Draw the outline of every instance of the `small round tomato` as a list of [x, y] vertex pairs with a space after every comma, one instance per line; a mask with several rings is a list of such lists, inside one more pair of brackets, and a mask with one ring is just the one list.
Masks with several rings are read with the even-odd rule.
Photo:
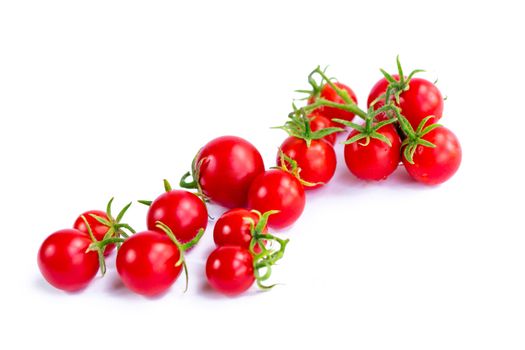
[[458, 139], [450, 130], [442, 126], [439, 126], [426, 134], [421, 138], [432, 143], [437, 147], [434, 148], [418, 145], [413, 156], [413, 164], [410, 164], [404, 156], [402, 160], [406, 169], [412, 178], [419, 182], [429, 185], [434, 185], [442, 183], [446, 181], [454, 175], [460, 166], [462, 155], [461, 147]]
[[[399, 105], [402, 115], [406, 117], [415, 130], [422, 120], [429, 116], [434, 116], [430, 122], [435, 123], [442, 117], [444, 104], [443, 98], [439, 90], [436, 85], [429, 81], [424, 79], [415, 77], [409, 81], [409, 89], [400, 94]], [[385, 92], [389, 84], [385, 78], [381, 78], [373, 87], [368, 97], [368, 106], [382, 94]], [[385, 103], [381, 101], [374, 106], [379, 107]], [[399, 75], [393, 75], [394, 79], [399, 79]]]
[[135, 292], [147, 296], [152, 296], [157, 295], [167, 290], [175, 281], [181, 272], [182, 265], [176, 265], [180, 257], [180, 252], [178, 248], [170, 239], [167, 235], [152, 231], [145, 231], [130, 236], [121, 246], [117, 253], [116, 264], [117, 269], [122, 281], [126, 287]]
[[[217, 221], [214, 227], [213, 235], [215, 244], [218, 246], [234, 245], [249, 249], [250, 244], [252, 237], [251, 227], [257, 225], [259, 221], [259, 215], [252, 211], [241, 208], [236, 208], [225, 212]], [[255, 253], [260, 252], [261, 249], [257, 244], [254, 248]], [[265, 227], [262, 232], [263, 234], [267, 233], [267, 227]]]
[[178, 241], [185, 243], [191, 241], [198, 233], [200, 229], [206, 229], [208, 222], [208, 214], [206, 206], [202, 200], [196, 194], [183, 190], [170, 190], [157, 197], [151, 204], [147, 216], [147, 222], [148, 230], [163, 233], [164, 231], [155, 226], [158, 220], [163, 223], [171, 229]]
[[204, 194], [213, 201], [228, 208], [243, 207], [246, 203], [246, 198], [249, 186], [255, 177], [264, 172], [264, 164], [261, 156], [257, 149], [249, 142], [239, 137], [231, 136], [224, 136], [215, 139], [207, 143], [199, 152], [195, 163], [200, 168], [193, 172], [198, 174], [198, 182]]
[[[370, 137], [369, 142], [364, 139], [359, 140], [345, 145], [344, 151], [345, 161], [349, 170], [357, 177], [364, 180], [381, 180], [385, 179], [396, 170], [400, 160], [400, 154], [401, 142], [396, 130], [390, 123], [378, 129], [377, 132], [388, 138], [392, 142], [390, 146], [382, 140]], [[347, 138], [353, 138], [358, 132], [354, 129]]]
[[206, 267], [206, 274], [209, 284], [216, 290], [224, 294], [232, 296], [237, 295], [245, 291], [251, 287], [255, 280], [254, 271], [254, 264], [252, 255], [247, 249], [237, 246], [222, 246], [215, 249], [210, 255], [207, 260]]
[[[311, 140], [310, 147], [305, 140], [292, 136], [289, 137], [281, 144], [280, 149], [283, 153], [297, 162], [297, 166], [301, 169], [300, 174], [301, 179], [307, 182], [316, 183], [316, 185], [304, 187], [306, 189], [312, 189], [320, 187], [330, 181], [334, 174], [336, 169], [336, 155], [333, 147], [324, 140]], [[282, 166], [280, 151], [277, 155], [277, 165]]]
[[[90, 210], [80, 215], [75, 221], [73, 227], [89, 236], [89, 233], [85, 223], [81, 216], [85, 217], [90, 227], [93, 234], [97, 241], [103, 240], [105, 236], [109, 229], [109, 227], [103, 224], [98, 221], [90, 215], [95, 215], [101, 217], [109, 222], [111, 221], [105, 212], [98, 210]], [[114, 250], [115, 246], [114, 244], [110, 244], [105, 247], [104, 254], [106, 256], [110, 254]]]
[[278, 169], [271, 169], [258, 176], [252, 183], [248, 193], [248, 207], [257, 210], [262, 213], [272, 210], [278, 210], [279, 212], [270, 216], [268, 220], [268, 226], [278, 229], [286, 227], [291, 225], [299, 218], [303, 211], [305, 206], [305, 194], [303, 186], [297, 178], [288, 172]]
[[[333, 122], [321, 114], [315, 111], [307, 116], [310, 120], [310, 125], [311, 131], [316, 131], [336, 126]], [[324, 140], [333, 146], [336, 143], [337, 133], [333, 133], [323, 137], [322, 140]]]
[[[355, 115], [351, 112], [332, 107], [323, 106], [314, 110], [321, 114], [330, 120], [335, 119], [333, 118], [343, 119], [348, 121], [352, 121]], [[345, 102], [329, 84], [325, 84], [322, 88], [320, 93], [320, 97], [325, 99], [329, 101], [341, 104], [345, 104]], [[334, 82], [334, 85], [340, 89], [347, 91], [351, 99], [357, 104], [357, 98], [355, 94], [351, 88], [339, 82]], [[313, 95], [308, 100], [308, 104], [314, 103], [316, 99]]]
[[92, 242], [90, 238], [84, 233], [74, 229], [64, 229], [51, 234], [42, 244], [38, 253], [38, 265], [42, 274], [47, 281], [56, 288], [70, 292], [77, 291], [85, 288], [96, 275], [99, 268], [98, 254], [94, 251], [86, 252]]

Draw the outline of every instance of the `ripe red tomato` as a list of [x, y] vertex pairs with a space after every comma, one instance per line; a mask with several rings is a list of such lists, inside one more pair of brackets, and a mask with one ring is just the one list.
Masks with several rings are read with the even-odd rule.
[[[80, 215], [75, 221], [73, 227], [78, 230], [84, 233], [89, 237], [89, 233], [84, 221], [83, 222], [82, 216], [85, 217], [90, 227], [95, 238], [99, 241], [103, 240], [105, 236], [109, 229], [109, 227], [101, 223], [91, 216], [91, 214], [98, 216], [108, 221], [111, 221], [105, 212], [98, 210], [90, 210]], [[114, 244], [110, 244], [105, 247], [104, 254], [106, 256], [110, 254], [114, 250], [115, 246]]]
[[215, 139], [207, 143], [200, 151], [196, 160], [196, 165], [201, 164], [197, 181], [205, 195], [215, 202], [229, 208], [239, 207], [243, 207], [246, 203], [248, 188], [255, 177], [264, 172], [264, 164], [261, 156], [257, 149], [249, 142], [239, 137], [231, 136], [224, 136]]
[[[259, 223], [259, 215], [252, 211], [241, 208], [236, 208], [225, 212], [217, 221], [214, 227], [213, 235], [215, 244], [218, 246], [234, 245], [249, 249], [250, 243], [252, 239], [251, 224], [253, 223], [254, 227]], [[255, 253], [260, 252], [261, 249], [257, 244], [254, 248]], [[263, 234], [267, 233], [267, 227], [265, 227], [262, 232]]]
[[180, 274], [183, 265], [175, 266], [180, 257], [180, 252], [178, 248], [170, 239], [167, 235], [152, 231], [145, 231], [130, 236], [121, 246], [117, 253], [116, 264], [117, 270], [125, 286], [136, 293], [148, 296], [152, 296], [157, 295], [167, 290], [175, 281]]
[[209, 283], [214, 289], [224, 294], [232, 296], [237, 295], [247, 290], [255, 282], [254, 269], [254, 264], [252, 255], [247, 249], [237, 246], [222, 246], [215, 249], [210, 255], [207, 260], [206, 267], [206, 275]]
[[[333, 118], [343, 119], [348, 121], [352, 121], [355, 115], [351, 112], [338, 109], [338, 108], [323, 106], [314, 110], [321, 114], [330, 120], [335, 119]], [[321, 90], [320, 97], [333, 102], [341, 104], [345, 104], [345, 102], [329, 84], [325, 84]], [[335, 82], [334, 85], [342, 90], [346, 90], [353, 101], [357, 105], [357, 98], [355, 94], [351, 88], [339, 82]], [[308, 104], [314, 103], [316, 99], [315, 96], [311, 96], [308, 100]], [[336, 125], [340, 125], [336, 123]]]
[[[344, 151], [345, 161], [348, 168], [356, 177], [365, 180], [381, 180], [385, 179], [396, 170], [400, 160], [400, 153], [401, 143], [400, 138], [392, 124], [387, 124], [376, 131], [388, 138], [391, 142], [391, 146], [376, 138], [370, 138], [367, 145], [365, 138], [345, 145]], [[349, 135], [348, 139], [352, 138], [358, 133], [355, 129]]]
[[271, 169], [258, 176], [251, 184], [248, 194], [248, 207], [257, 210], [262, 213], [272, 210], [277, 210], [280, 212], [270, 216], [268, 220], [268, 225], [276, 229], [286, 227], [291, 225], [299, 218], [303, 211], [305, 206], [305, 194], [303, 186], [296, 177], [289, 173], [279, 169]]
[[149, 231], [156, 231], [163, 234], [164, 232], [156, 226], [156, 222], [159, 221], [165, 224], [171, 229], [178, 241], [185, 243], [191, 241], [198, 233], [200, 229], [206, 229], [208, 222], [208, 214], [206, 206], [202, 200], [196, 194], [183, 190], [170, 190], [157, 197], [151, 204], [147, 216], [147, 226]]
[[[420, 78], [415, 77], [410, 79], [409, 86], [409, 90], [405, 91], [400, 94], [399, 105], [402, 115], [406, 117], [415, 130], [422, 120], [429, 116], [434, 116], [430, 122], [435, 123], [442, 117], [444, 104], [443, 98], [438, 88], [430, 81]], [[381, 78], [373, 87], [368, 97], [368, 106], [382, 94], [385, 93], [388, 86], [388, 82], [385, 78]], [[379, 102], [376, 107], [382, 106], [385, 103]], [[399, 79], [399, 75], [393, 75], [394, 79]]]
[[[328, 128], [329, 127], [334, 127], [335, 125], [333, 122], [318, 112], [314, 111], [314, 112], [308, 115], [308, 117], [310, 120], [310, 125], [311, 131], [316, 131]], [[321, 138], [326, 141], [331, 145], [335, 145], [336, 140], [337, 136], [337, 133], [333, 133]]]
[[93, 241], [84, 233], [74, 229], [64, 229], [51, 234], [42, 244], [38, 253], [38, 265], [41, 272], [44, 277], [50, 284], [59, 289], [71, 292], [84, 289], [96, 275], [99, 268], [99, 262], [97, 252], [93, 251], [85, 252]]
[[462, 153], [460, 144], [456, 136], [447, 128], [439, 126], [426, 134], [421, 138], [432, 143], [437, 147], [434, 148], [418, 145], [413, 156], [414, 164], [410, 164], [404, 156], [402, 160], [405, 167], [411, 177], [420, 182], [430, 185], [435, 185], [445, 182], [455, 174], [460, 165], [462, 157]]
[[[330, 181], [334, 174], [336, 169], [336, 155], [332, 146], [323, 140], [311, 140], [309, 148], [305, 140], [291, 136], [289, 137], [281, 144], [280, 149], [283, 153], [297, 162], [297, 166], [301, 169], [300, 176], [302, 180], [312, 183], [320, 183], [313, 186], [305, 186], [305, 189], [312, 189], [320, 187]], [[277, 165], [282, 167], [280, 152], [277, 155]]]

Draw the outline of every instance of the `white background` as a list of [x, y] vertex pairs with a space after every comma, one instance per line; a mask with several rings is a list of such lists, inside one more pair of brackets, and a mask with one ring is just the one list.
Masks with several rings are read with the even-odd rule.
[[[523, 223], [524, 112], [523, 13], [510, 1], [473, 2], [339, 1], [256, 2], [206, 1], [101, 1], [1, 1], [0, 6], [0, 198], [1, 232], [0, 347], [4, 349], [38, 348], [73, 349], [154, 347], [228, 349], [296, 348], [307, 345], [329, 349], [525, 349], [525, 243]], [[80, 212], [103, 207], [112, 195], [119, 207], [132, 200], [153, 198], [161, 192], [163, 177], [176, 182], [188, 168], [196, 150], [213, 137], [228, 134], [243, 136], [259, 148], [268, 167], [285, 133], [268, 127], [283, 124], [296, 90], [307, 87], [306, 76], [317, 64], [330, 65], [329, 73], [354, 88], [363, 107], [370, 87], [380, 78], [379, 67], [394, 71], [395, 55], [400, 53], [405, 69], [425, 68], [428, 80], [439, 78], [438, 86], [448, 98], [442, 122], [456, 133], [463, 145], [463, 164], [454, 178], [441, 186], [429, 188], [410, 181], [402, 167], [384, 183], [361, 183], [347, 172], [338, 145], [339, 166], [333, 181], [323, 189], [308, 195], [307, 207], [299, 222], [282, 234], [292, 239], [286, 256], [275, 270], [273, 281], [284, 283], [268, 293], [252, 291], [238, 298], [225, 298], [210, 291], [204, 278], [204, 262], [213, 245], [211, 234], [212, 222], [200, 246], [189, 254], [190, 288], [184, 295], [182, 278], [164, 296], [151, 300], [135, 295], [121, 286], [112, 261], [106, 278], [98, 278], [83, 292], [70, 295], [51, 288], [40, 276], [36, 262], [37, 249], [46, 236], [59, 229], [69, 227]], [[144, 230], [146, 208], [135, 203], [126, 220]], [[221, 208], [210, 208], [216, 216]]]

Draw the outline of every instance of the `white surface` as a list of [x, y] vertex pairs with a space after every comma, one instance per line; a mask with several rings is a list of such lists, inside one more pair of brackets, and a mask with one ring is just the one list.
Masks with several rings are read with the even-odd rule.
[[[0, 4], [0, 209], [2, 233], [0, 307], [1, 349], [41, 348], [70, 349], [161, 347], [165, 348], [260, 349], [264, 346], [375, 349], [525, 349], [525, 243], [523, 223], [523, 162], [523, 88], [522, 13], [513, 2], [478, 2], [474, 4], [414, 1], [358, 2], [266, 2], [262, 3], [219, 1], [173, 3], [169, 1], [5, 1]], [[184, 295], [182, 279], [162, 298], [148, 300], [121, 288], [112, 262], [106, 278], [98, 278], [83, 292], [69, 296], [45, 284], [36, 265], [36, 251], [44, 238], [56, 230], [70, 226], [80, 211], [103, 207], [109, 196], [116, 196], [116, 205], [160, 194], [165, 176], [175, 182], [188, 168], [195, 151], [209, 139], [228, 133], [248, 138], [260, 149], [269, 167], [284, 133], [268, 128], [282, 123], [298, 88], [306, 87], [306, 75], [318, 64], [331, 64], [330, 73], [356, 90], [362, 107], [371, 86], [380, 78], [378, 68], [395, 69], [394, 60], [398, 52], [406, 69], [425, 68], [427, 79], [439, 78], [439, 87], [447, 98], [443, 122], [459, 136], [463, 147], [463, 163], [455, 178], [440, 187], [428, 188], [409, 181], [402, 168], [382, 183], [362, 183], [347, 173], [338, 147], [340, 165], [333, 181], [324, 189], [308, 195], [307, 207], [301, 220], [284, 234], [292, 239], [286, 256], [276, 269], [273, 281], [284, 283], [267, 294], [254, 291], [233, 300], [214, 294], [205, 287], [203, 268], [207, 253], [212, 249], [211, 224], [201, 245], [189, 254], [190, 290]], [[139, 229], [145, 228], [145, 207], [133, 205], [127, 220]]]

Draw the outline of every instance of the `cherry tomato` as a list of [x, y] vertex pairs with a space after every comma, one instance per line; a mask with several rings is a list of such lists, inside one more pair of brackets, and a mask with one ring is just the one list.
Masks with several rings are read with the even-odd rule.
[[297, 178], [289, 173], [279, 169], [271, 169], [258, 176], [251, 185], [248, 194], [248, 207], [263, 213], [272, 210], [277, 210], [280, 212], [270, 216], [268, 220], [268, 225], [276, 229], [286, 227], [291, 225], [299, 218], [303, 211], [305, 206], [305, 194], [303, 186]]
[[247, 249], [237, 246], [222, 246], [215, 249], [210, 255], [207, 260], [206, 267], [206, 275], [209, 283], [214, 289], [224, 294], [232, 296], [237, 295], [247, 290], [255, 282], [253, 257]]
[[116, 264], [117, 269], [122, 281], [126, 287], [135, 292], [147, 296], [152, 296], [157, 295], [167, 290], [175, 281], [180, 274], [183, 265], [175, 266], [180, 257], [180, 252], [178, 248], [170, 239], [167, 235], [152, 231], [143, 231], [129, 237], [121, 246], [117, 253]]
[[[236, 208], [225, 212], [217, 221], [214, 227], [213, 235], [215, 244], [219, 246], [231, 245], [238, 246], [248, 249], [252, 238], [251, 228], [252, 222], [255, 227], [259, 221], [259, 215], [249, 210], [241, 208]], [[257, 244], [253, 249], [257, 253], [261, 251], [261, 249]], [[265, 227], [261, 233], [267, 233], [267, 227]]]
[[[313, 186], [306, 186], [305, 189], [312, 189], [320, 187], [330, 181], [334, 174], [336, 169], [336, 155], [333, 147], [324, 140], [312, 140], [308, 148], [306, 141], [302, 139], [294, 137], [289, 137], [280, 145], [280, 150], [289, 157], [296, 161], [298, 166], [301, 170], [300, 175], [301, 179], [307, 182], [316, 183], [320, 183]], [[277, 165], [281, 167], [280, 151], [277, 157]]]
[[[348, 168], [356, 177], [365, 180], [381, 180], [385, 179], [396, 170], [400, 160], [400, 154], [401, 142], [395, 128], [390, 124], [382, 127], [377, 130], [378, 133], [383, 135], [390, 140], [391, 146], [376, 138], [370, 138], [367, 145], [365, 138], [345, 145], [344, 151], [345, 161]], [[349, 139], [355, 136], [358, 132], [354, 129], [347, 138]]]
[[41, 272], [44, 277], [50, 284], [59, 289], [71, 292], [80, 290], [86, 287], [89, 283], [96, 275], [99, 268], [99, 262], [97, 253], [95, 251], [85, 252], [93, 241], [84, 233], [74, 229], [64, 229], [51, 234], [42, 244], [38, 253], [38, 265]]
[[[434, 116], [430, 122], [434, 123], [442, 117], [444, 104], [443, 98], [439, 90], [434, 84], [427, 80], [415, 77], [410, 80], [409, 85], [409, 90], [405, 91], [400, 94], [399, 105], [402, 115], [406, 117], [415, 130], [422, 120], [428, 116]], [[385, 92], [388, 86], [388, 82], [385, 78], [381, 78], [373, 87], [368, 97], [368, 106], [382, 94]], [[376, 107], [382, 106], [384, 102], [379, 102]], [[399, 79], [399, 75], [393, 75], [394, 79]]]
[[462, 157], [462, 153], [460, 144], [456, 136], [448, 129], [441, 126], [424, 135], [422, 138], [434, 144], [435, 148], [426, 147], [422, 145], [417, 146], [416, 150], [413, 156], [414, 164], [410, 164], [403, 156], [402, 160], [404, 165], [411, 177], [420, 182], [430, 185], [435, 185], [445, 182], [455, 174], [460, 165]]
[[[333, 122], [318, 112], [314, 111], [314, 112], [307, 116], [310, 120], [310, 125], [311, 131], [316, 131], [324, 129], [330, 127], [334, 127], [335, 125]], [[321, 139], [324, 140], [333, 146], [336, 143], [337, 133], [333, 133], [326, 136]]]
[[182, 190], [171, 190], [164, 193], [155, 199], [150, 206], [147, 216], [147, 222], [148, 230], [163, 233], [163, 231], [156, 226], [156, 222], [159, 221], [167, 225], [173, 232], [178, 241], [185, 243], [190, 241], [196, 236], [200, 229], [206, 229], [208, 222], [208, 214], [206, 206], [202, 200], [196, 195], [188, 191]]
[[[321, 114], [330, 120], [335, 119], [333, 118], [343, 119], [348, 121], [352, 121], [355, 115], [353, 113], [336, 108], [323, 106], [314, 110]], [[320, 97], [333, 102], [341, 104], [345, 104], [345, 102], [329, 84], [325, 84], [321, 90]], [[346, 90], [353, 101], [357, 105], [357, 98], [355, 94], [351, 88], [339, 82], [335, 82], [334, 85], [342, 90]], [[308, 100], [308, 104], [311, 104], [315, 102], [315, 97], [311, 96]], [[341, 126], [337, 122], [336, 125]]]
[[[74, 228], [84, 233], [89, 237], [89, 233], [84, 221], [83, 222], [82, 216], [84, 216], [88, 223], [95, 238], [99, 241], [103, 240], [105, 236], [109, 229], [109, 227], [101, 223], [91, 216], [92, 214], [100, 217], [110, 222], [110, 220], [106, 213], [102, 211], [98, 210], [92, 210], [85, 212], [78, 217], [74, 223]], [[114, 244], [110, 244], [106, 246], [104, 251], [104, 255], [107, 256], [114, 250], [115, 246]]]
[[264, 172], [264, 164], [261, 156], [257, 149], [249, 142], [239, 137], [231, 136], [224, 136], [215, 139], [206, 144], [199, 153], [195, 164], [201, 164], [199, 171], [199, 177], [198, 181], [204, 194], [217, 203], [229, 208], [239, 207], [243, 207], [246, 203], [248, 188], [255, 177]]

